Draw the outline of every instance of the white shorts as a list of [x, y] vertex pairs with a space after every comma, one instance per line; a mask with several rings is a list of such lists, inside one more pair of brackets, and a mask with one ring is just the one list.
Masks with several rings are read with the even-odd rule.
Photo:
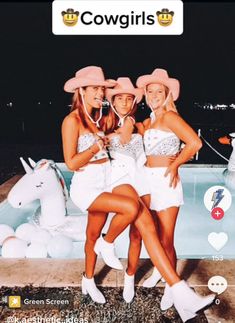
[[110, 187], [110, 180], [111, 172], [110, 161], [100, 164], [90, 164], [84, 167], [82, 171], [75, 172], [72, 178], [70, 189], [70, 196], [74, 204], [83, 211], [86, 211], [93, 202], [101, 193], [106, 192], [111, 192]]
[[134, 187], [140, 197], [148, 194], [150, 194], [150, 189], [146, 180], [146, 177], [144, 167], [137, 168], [135, 164], [133, 163], [128, 165], [126, 161], [124, 162], [115, 160], [111, 160], [111, 182], [110, 186], [111, 190], [112, 190], [119, 185], [128, 184]]
[[183, 191], [181, 181], [178, 182], [177, 187], [173, 188], [169, 186], [170, 174], [166, 177], [164, 177], [165, 172], [168, 167], [157, 167], [151, 168], [145, 166], [145, 172], [150, 188], [151, 194], [151, 198], [150, 209], [160, 211], [174, 206], [178, 207], [184, 204], [183, 197]]

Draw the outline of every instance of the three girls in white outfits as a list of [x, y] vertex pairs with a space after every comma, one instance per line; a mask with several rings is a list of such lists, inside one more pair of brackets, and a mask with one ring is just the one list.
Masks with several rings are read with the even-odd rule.
[[[105, 152], [106, 141], [99, 129], [99, 120], [101, 116], [101, 110], [105, 87], [113, 86], [112, 82], [104, 80], [103, 71], [98, 67], [90, 66], [77, 71], [75, 77], [66, 82], [65, 87], [66, 92], [74, 92], [73, 110], [63, 121], [62, 130], [63, 146], [65, 161], [68, 167], [75, 172], [71, 187], [71, 196], [77, 207], [88, 210], [88, 217], [87, 238], [85, 250], [86, 254], [86, 269], [82, 281], [82, 293], [89, 293], [93, 300], [102, 303], [106, 302], [104, 296], [96, 287], [93, 276], [97, 253], [100, 253], [106, 263], [113, 268], [121, 269], [122, 265], [115, 255], [113, 241], [130, 223], [134, 224], [144, 241], [147, 250], [152, 261], [169, 285], [173, 302], [181, 318], [185, 321], [195, 316], [197, 311], [213, 302], [215, 295], [211, 295], [204, 297], [198, 295], [191, 290], [186, 283], [179, 278], [164, 251], [160, 242], [150, 213], [131, 185], [126, 183], [113, 187], [108, 178], [113, 178], [111, 172], [112, 167]], [[116, 212], [105, 237], [99, 237], [109, 212]], [[121, 146], [115, 152], [112, 156], [117, 157], [116, 152], [121, 153]], [[137, 95], [133, 94], [132, 103]]]

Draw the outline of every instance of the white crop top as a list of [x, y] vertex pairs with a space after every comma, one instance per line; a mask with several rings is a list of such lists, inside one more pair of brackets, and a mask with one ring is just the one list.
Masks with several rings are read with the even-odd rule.
[[[82, 152], [86, 150], [94, 144], [96, 143], [97, 138], [96, 138], [94, 133], [86, 133], [81, 135], [80, 135], [78, 139], [78, 145], [77, 150], [78, 152]], [[104, 158], [108, 158], [107, 150], [103, 149], [102, 150], [96, 153], [90, 160], [90, 161], [94, 161], [99, 160]], [[103, 136], [104, 135], [103, 132], [98, 132], [99, 136]]]
[[147, 130], [146, 130], [144, 134], [144, 144], [146, 156], [155, 155], [159, 155], [170, 156], [174, 155], [178, 153], [180, 149], [180, 140], [173, 132], [169, 132], [158, 129], [151, 128]]

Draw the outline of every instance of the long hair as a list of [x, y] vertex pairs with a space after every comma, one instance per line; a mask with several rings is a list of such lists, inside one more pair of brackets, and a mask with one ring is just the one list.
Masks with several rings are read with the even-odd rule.
[[[118, 124], [119, 122], [119, 118], [116, 114], [111, 107], [109, 107], [109, 111], [107, 115], [102, 118], [100, 123], [101, 125], [102, 130], [106, 133], [109, 134], [113, 132], [119, 128]], [[132, 109], [128, 115], [129, 116], [135, 119], [135, 116], [134, 116], [137, 109], [137, 103], [135, 103]], [[113, 102], [113, 99], [112, 100]]]
[[[169, 90], [170, 92], [169, 88], [164, 85], [162, 86], [164, 86], [166, 98], [168, 97], [167, 102], [165, 104], [166, 110], [169, 111], [173, 111], [177, 113], [178, 113], [178, 111], [174, 102], [173, 97], [171, 92], [170, 95], [169, 94]], [[169, 95], [169, 97], [167, 96]]]
[[[72, 99], [72, 102], [71, 111], [77, 110], [77, 115], [78, 119], [82, 124], [85, 127], [83, 128], [87, 128], [92, 132], [93, 132], [89, 124], [87, 123], [86, 118], [86, 114], [85, 114], [81, 96], [79, 89], [76, 89]], [[99, 110], [95, 109], [93, 109], [91, 114], [91, 118], [96, 121], [97, 119], [98, 121], [99, 114]], [[83, 87], [83, 89], [86, 89], [86, 87]]]

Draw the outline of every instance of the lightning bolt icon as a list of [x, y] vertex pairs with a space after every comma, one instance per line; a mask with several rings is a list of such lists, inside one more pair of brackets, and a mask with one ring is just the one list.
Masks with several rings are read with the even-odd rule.
[[221, 201], [224, 197], [224, 195], [222, 195], [224, 191], [224, 189], [219, 189], [213, 193], [211, 201], [212, 200], [214, 202], [212, 206], [212, 209], [218, 206]]

